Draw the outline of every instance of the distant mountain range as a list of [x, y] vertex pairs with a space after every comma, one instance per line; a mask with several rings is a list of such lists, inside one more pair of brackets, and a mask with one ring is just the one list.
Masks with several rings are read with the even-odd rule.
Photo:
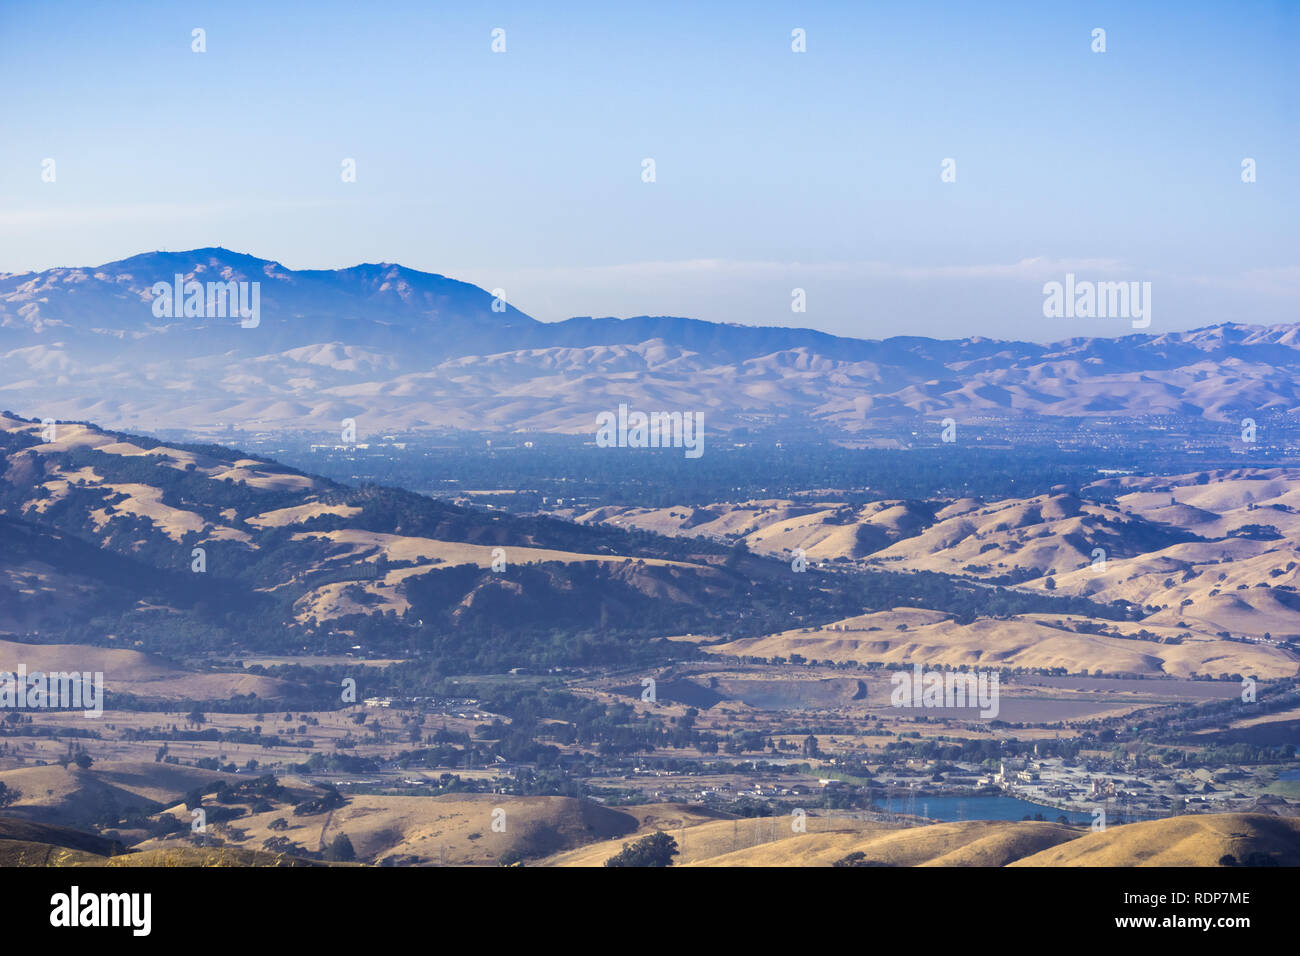
[[[144, 254], [95, 267], [0, 275], [0, 405], [29, 417], [96, 421], [110, 427], [173, 428], [197, 434], [233, 431], [337, 432], [342, 418], [356, 418], [359, 436], [426, 429], [592, 433], [596, 414], [624, 402], [643, 410], [702, 411], [710, 429], [798, 424], [830, 434], [895, 432], [950, 415], [960, 421], [1050, 416], [1057, 419], [1168, 416], [1215, 421], [1292, 413], [1300, 404], [1300, 325], [1261, 327], [1227, 324], [1187, 332], [1070, 339], [1050, 345], [976, 337], [949, 341], [902, 335], [878, 341], [834, 336], [808, 329], [741, 326], [676, 317], [578, 318], [541, 323], [474, 285], [392, 264], [368, 264], [335, 271], [292, 270], [274, 262], [218, 248]], [[231, 317], [156, 308], [155, 283], [172, 287], [177, 275], [182, 283], [259, 282], [257, 324]]]

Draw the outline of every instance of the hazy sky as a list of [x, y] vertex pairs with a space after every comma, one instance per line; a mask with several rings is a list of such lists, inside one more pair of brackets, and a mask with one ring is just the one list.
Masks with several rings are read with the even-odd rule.
[[[543, 320], [579, 315], [679, 314], [720, 321], [808, 326], [854, 336], [975, 334], [1037, 340], [1131, 331], [1125, 319], [1044, 319], [1042, 283], [1065, 278], [1151, 281], [1151, 332], [1230, 321], [1300, 321], [1300, 2], [1166, 3], [915, 3], [242, 3], [0, 3], [0, 272], [98, 264], [148, 250], [220, 245], [307, 269], [387, 260], [505, 290], [513, 305]], [[791, 52], [793, 29], [806, 30], [807, 53]], [[807, 312], [791, 312], [793, 288], [806, 290]], [[206, 53], [191, 52], [193, 28], [206, 30]], [[492, 53], [492, 29], [505, 29], [506, 53]], [[1242, 160], [1255, 159], [1257, 182], [1242, 183]], [[356, 159], [356, 183], [341, 181], [343, 159]], [[955, 159], [956, 182], [940, 181], [944, 159]], [[1094, 28], [1105, 29], [1106, 52], [1092, 52]], [[655, 182], [642, 182], [643, 159], [655, 160]], [[42, 182], [43, 160], [53, 158], [56, 181]]]

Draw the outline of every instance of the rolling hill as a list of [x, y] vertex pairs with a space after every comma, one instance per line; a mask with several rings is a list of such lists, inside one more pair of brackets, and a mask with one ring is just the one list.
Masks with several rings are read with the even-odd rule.
[[1295, 487], [1300, 474], [1288, 469], [1228, 469], [1172, 476], [1103, 479], [1084, 488], [1080, 495], [1061, 493], [997, 500], [877, 501], [855, 506], [836, 500], [758, 500], [693, 507], [607, 507], [561, 511], [579, 523], [716, 541], [788, 561], [801, 551], [811, 566], [941, 574], [1043, 595], [1069, 595], [1128, 610], [1128, 621], [1100, 622], [1093, 615], [1019, 614], [968, 620], [921, 605], [894, 608], [709, 646], [712, 652], [752, 657], [895, 663], [921, 659], [937, 665], [1002, 666], [1151, 674], [1293, 676], [1297, 666], [1296, 642], [1300, 639], [1300, 533]]
[[[239, 694], [278, 697], [293, 688], [251, 675], [186, 673], [143, 656], [309, 652], [431, 657], [450, 669], [490, 669], [695, 652], [690, 643], [652, 641], [666, 635], [713, 634], [713, 653], [869, 663], [914, 661], [1149, 674], [1291, 676], [1297, 659], [1283, 644], [1300, 635], [1300, 527], [1292, 511], [1292, 474], [1280, 469], [1250, 469], [1148, 479], [1108, 479], [1082, 491], [1003, 500], [762, 501], [657, 509], [607, 507], [547, 516], [510, 514], [454, 505], [396, 489], [346, 486], [223, 446], [170, 444], [81, 424], [44, 425], [0, 415], [0, 595], [0, 640], [0, 664], [18, 659], [28, 642], [68, 645], [67, 660], [88, 644], [118, 648], [116, 692], [157, 699], [211, 699]], [[801, 548], [818, 574], [790, 574], [790, 555]], [[817, 621], [790, 626], [795, 609]]]
[[[221, 446], [170, 445], [82, 424], [60, 424], [51, 437], [40, 424], [3, 414], [0, 423], [0, 540], [8, 545], [0, 558], [0, 636], [45, 644], [96, 644], [165, 655], [288, 651], [426, 653], [450, 666], [513, 667], [531, 660], [625, 659], [650, 637], [678, 632], [688, 620], [734, 621], [783, 593], [817, 594], [815, 586], [786, 577], [774, 588], [780, 565], [754, 559], [729, 566], [723, 546], [580, 525], [549, 517], [516, 516], [452, 505], [398, 489], [344, 486]], [[158, 673], [121, 692], [160, 692], [167, 682]]]

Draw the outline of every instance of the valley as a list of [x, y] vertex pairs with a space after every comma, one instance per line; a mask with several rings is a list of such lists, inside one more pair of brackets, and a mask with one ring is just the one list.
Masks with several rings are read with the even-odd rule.
[[[1290, 501], [1295, 474], [1266, 464], [1179, 473], [1068, 471], [1022, 498], [963, 488], [936, 483], [927, 497], [888, 498], [863, 485], [787, 496], [644, 506], [426, 493], [320, 476], [250, 452], [114, 432], [90, 424], [44, 423], [6, 414], [3, 429], [0, 671], [102, 673], [106, 692], [102, 718], [56, 709], [14, 710], [0, 720], [0, 780], [5, 818], [102, 837], [90, 852], [47, 829], [46, 841], [0, 835], [0, 850], [83, 865], [212, 860], [399, 865], [600, 865], [624, 843], [668, 831], [684, 865], [1061, 865], [1102, 859], [1129, 866], [1151, 860], [1122, 835], [1134, 828], [1189, 826], [1182, 856], [1153, 857], [1214, 866], [1225, 855], [1291, 864], [1300, 796], [1294, 773], [1300, 710], [1300, 626], [1294, 587], [1300, 543]], [[891, 687], [916, 667], [944, 676], [993, 675], [997, 709], [898, 703]]]

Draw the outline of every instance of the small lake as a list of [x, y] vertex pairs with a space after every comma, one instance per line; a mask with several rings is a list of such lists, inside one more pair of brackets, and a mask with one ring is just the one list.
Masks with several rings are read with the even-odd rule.
[[1300, 768], [1293, 768], [1279, 772], [1278, 777], [1279, 780], [1300, 780]]
[[[1068, 811], [1033, 803], [1009, 796], [952, 796], [916, 797], [912, 805], [913, 811], [917, 815], [946, 822], [966, 820], [999, 820], [1018, 821], [1041, 813], [1045, 821], [1054, 822], [1063, 814], [1073, 824], [1091, 824], [1092, 815]], [[909, 802], [896, 796], [886, 801], [876, 801], [880, 807], [890, 813], [906, 813]]]

